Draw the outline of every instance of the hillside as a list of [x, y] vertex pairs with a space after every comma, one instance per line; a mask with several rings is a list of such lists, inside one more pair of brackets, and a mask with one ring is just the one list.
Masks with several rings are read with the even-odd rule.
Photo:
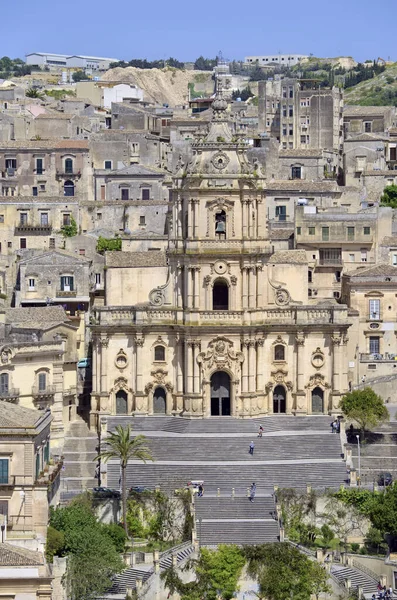
[[377, 106], [388, 105], [397, 106], [397, 62], [385, 68], [387, 69], [371, 79], [362, 82], [352, 87], [345, 90], [345, 103], [366, 106]]
[[161, 104], [166, 103], [172, 106], [180, 105], [186, 102], [188, 97], [188, 88], [189, 84], [194, 84], [194, 90], [206, 94], [213, 94], [214, 84], [212, 78], [212, 72], [204, 71], [198, 71], [182, 70], [170, 68], [160, 69], [141, 69], [133, 67], [122, 68], [118, 67], [108, 71], [103, 75], [102, 80], [109, 81], [128, 82], [136, 85], [144, 91], [144, 98], [149, 101], [156, 102]]

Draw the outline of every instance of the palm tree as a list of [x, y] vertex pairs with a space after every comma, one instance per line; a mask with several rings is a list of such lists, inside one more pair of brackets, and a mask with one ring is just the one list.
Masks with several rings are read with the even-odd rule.
[[98, 455], [94, 460], [102, 459], [105, 463], [112, 459], [117, 459], [120, 461], [122, 480], [122, 514], [124, 527], [126, 535], [128, 536], [128, 531], [126, 519], [127, 491], [126, 493], [126, 468], [129, 460], [136, 459], [141, 460], [145, 463], [154, 460], [150, 451], [146, 444], [146, 437], [140, 434], [132, 438], [130, 424], [125, 427], [118, 425], [114, 432], [110, 432], [109, 436], [106, 440], [106, 449], [99, 451]]

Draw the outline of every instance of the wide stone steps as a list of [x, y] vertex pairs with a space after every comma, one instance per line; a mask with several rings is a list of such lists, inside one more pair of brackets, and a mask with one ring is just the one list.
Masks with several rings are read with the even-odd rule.
[[277, 522], [273, 520], [266, 521], [262, 520], [246, 521], [248, 520], [239, 521], [235, 520], [223, 521], [203, 521], [197, 525], [197, 532], [198, 540], [201, 545], [210, 546], [221, 544], [251, 545], [265, 543], [272, 543], [278, 541], [279, 531]]
[[260, 424], [264, 427], [265, 432], [276, 431], [291, 431], [318, 430], [329, 434], [331, 418], [323, 415], [315, 416], [301, 416], [277, 415], [251, 419], [238, 419], [231, 417], [213, 417], [206, 419], [188, 419], [181, 417], [168, 417], [164, 416], [150, 417], [114, 416], [108, 417], [108, 430], [113, 431], [118, 424], [123, 426], [130, 424], [133, 431], [139, 432], [160, 431], [168, 431], [182, 433], [246, 433], [257, 434]]
[[274, 519], [276, 511], [275, 503], [273, 497], [269, 496], [256, 496], [255, 500], [252, 504], [247, 496], [230, 498], [226, 497], [209, 497], [205, 495], [202, 497], [195, 496], [195, 509], [196, 519], [237, 519], [241, 520], [246, 519]]
[[63, 453], [64, 457], [64, 468], [62, 472], [61, 485], [61, 502], [65, 502], [75, 495], [91, 489], [99, 484], [95, 478], [95, 471], [96, 463], [94, 460], [97, 454], [98, 438], [96, 434], [90, 431], [85, 422], [77, 421], [70, 424], [69, 428], [66, 434]]
[[[127, 487], [142, 486], [153, 489], [158, 485], [164, 490], [171, 491], [186, 486], [190, 480], [204, 480], [206, 491], [215, 491], [220, 488], [222, 495], [231, 495], [231, 489], [235, 488], [236, 493], [244, 494], [247, 487], [256, 481], [258, 493], [272, 491], [273, 486], [302, 488], [309, 484], [316, 488], [332, 487], [336, 488], [346, 481], [346, 468], [344, 462], [340, 460], [332, 462], [320, 462], [302, 463], [292, 462], [288, 464], [253, 464], [246, 460], [243, 464], [227, 463], [220, 465], [203, 464], [197, 465], [166, 463], [128, 464], [127, 469]], [[119, 463], [109, 461], [107, 485], [118, 489], [118, 485], [120, 470]]]
[[336, 565], [331, 566], [331, 572], [343, 586], [348, 578], [351, 580], [351, 585], [354, 590], [357, 590], [360, 585], [363, 589], [364, 594], [370, 594], [377, 593], [377, 586], [378, 582], [369, 575], [358, 569], [353, 567], [347, 567]]
[[[164, 456], [169, 461], [188, 461], [201, 460], [204, 456], [206, 461], [237, 461], [251, 459], [249, 452], [250, 437], [190, 437], [178, 435], [170, 437], [147, 437], [147, 444], [151, 451], [155, 460], [164, 460]], [[328, 433], [327, 435], [291, 435], [287, 437], [271, 437], [253, 438], [255, 446], [252, 460], [260, 460], [267, 461], [288, 459], [295, 456], [301, 459], [308, 459], [312, 458], [333, 459], [341, 456], [341, 448], [339, 436]]]

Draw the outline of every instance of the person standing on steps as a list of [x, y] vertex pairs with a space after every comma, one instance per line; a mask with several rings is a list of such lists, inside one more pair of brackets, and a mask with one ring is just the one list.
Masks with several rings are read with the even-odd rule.
[[254, 443], [252, 440], [249, 447], [249, 452], [253, 457], [254, 451]]
[[258, 438], [262, 438], [262, 435], [264, 430], [261, 424], [259, 427]]
[[250, 489], [250, 498], [249, 496], [250, 502], [252, 502], [253, 504], [255, 496], [256, 492], [256, 484], [257, 483], [253, 482]]

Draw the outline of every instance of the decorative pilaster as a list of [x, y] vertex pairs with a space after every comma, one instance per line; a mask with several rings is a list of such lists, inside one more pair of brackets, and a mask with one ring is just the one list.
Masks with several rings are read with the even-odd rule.
[[[296, 391], [295, 395], [296, 399], [296, 404], [295, 409], [296, 413], [305, 413], [307, 410], [306, 393], [304, 389], [305, 358], [305, 336], [303, 332], [297, 332], [296, 339], [295, 337], [297, 351], [296, 374]], [[293, 407], [287, 408], [287, 412], [293, 411]]]
[[250, 342], [249, 338], [242, 341], [242, 349], [244, 360], [243, 359], [242, 372], [242, 392], [244, 393], [248, 392], [248, 360], [249, 362], [248, 354], [248, 350]]
[[210, 275], [206, 275], [203, 281], [205, 289], [205, 310], [210, 310], [211, 308], [211, 296], [210, 298], [212, 288], [210, 287], [211, 279], [212, 279]]
[[241, 271], [242, 273], [242, 308], [244, 309], [248, 308], [248, 267], [242, 267]]
[[261, 274], [263, 269], [263, 265], [257, 265], [256, 268], [256, 307], [258, 308], [263, 308], [262, 287]]
[[187, 308], [190, 309], [193, 307], [193, 268], [191, 267], [185, 267], [185, 273], [187, 277]]
[[200, 353], [200, 343], [202, 342], [195, 340], [192, 345], [193, 349], [193, 393], [198, 394], [200, 393], [200, 370], [199, 365], [197, 361], [198, 354]]
[[257, 340], [257, 357], [256, 380], [256, 391], [262, 394], [264, 386], [263, 379], [264, 357], [264, 340], [265, 339], [261, 338]]
[[185, 344], [186, 356], [185, 368], [186, 372], [186, 388], [187, 394], [193, 393], [193, 358], [194, 340], [187, 340]]
[[230, 277], [231, 287], [230, 307], [231, 310], [236, 310], [236, 294], [237, 278], [234, 274]]
[[138, 336], [135, 338], [136, 354], [136, 389], [137, 393], [143, 393], [143, 376], [142, 372], [143, 360], [143, 356], [144, 336]]
[[177, 233], [178, 239], [182, 239], [182, 204], [180, 196], [178, 194], [177, 205]]
[[196, 198], [192, 200], [193, 214], [194, 218], [193, 227], [193, 237], [198, 240], [199, 234], [199, 200], [200, 199]]
[[250, 340], [248, 346], [249, 364], [249, 373], [248, 377], [249, 383], [249, 392], [256, 392], [256, 355], [255, 340]]
[[248, 218], [247, 220], [248, 214], [248, 201], [243, 199], [241, 202], [242, 208], [242, 238], [245, 239], [248, 237]]
[[192, 238], [193, 228], [194, 210], [193, 203], [193, 199], [190, 199], [188, 203], [188, 230], [187, 235], [190, 240]]
[[100, 390], [102, 393], [108, 391], [107, 386], [107, 350], [109, 343], [109, 337], [100, 337], [100, 353], [101, 361], [100, 359], [101, 364], [100, 377]]
[[256, 308], [256, 271], [255, 267], [251, 266], [249, 269], [249, 291], [248, 304], [249, 308]]
[[200, 267], [196, 266], [197, 267], [192, 267], [193, 281], [194, 292], [193, 301], [193, 308], [197, 309], [198, 311], [200, 304], [200, 283], [199, 281]]

